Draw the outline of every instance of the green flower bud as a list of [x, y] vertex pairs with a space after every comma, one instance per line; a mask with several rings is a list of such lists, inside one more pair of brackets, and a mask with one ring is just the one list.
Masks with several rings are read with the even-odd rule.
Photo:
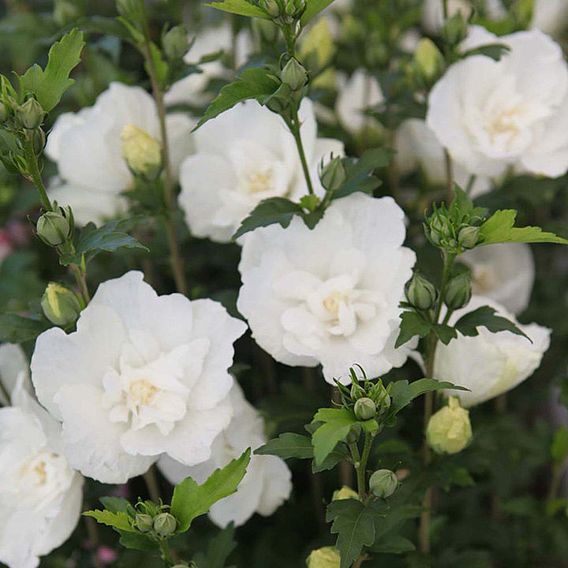
[[188, 49], [188, 35], [184, 26], [178, 25], [169, 30], [163, 37], [162, 44], [165, 55], [171, 60], [177, 60], [183, 58]]
[[48, 285], [42, 297], [41, 304], [42, 309], [45, 315], [53, 324], [64, 327], [73, 323], [77, 320], [81, 311], [81, 305], [75, 293], [61, 285], [51, 282]]
[[77, 2], [70, 0], [55, 0], [53, 12], [53, 18], [60, 26], [64, 26], [72, 22], [81, 16], [81, 10]]
[[429, 310], [434, 304], [437, 297], [437, 293], [436, 289], [432, 283], [418, 273], [415, 273], [410, 281], [406, 285], [405, 291], [408, 302], [415, 307], [421, 310]]
[[160, 173], [162, 162], [161, 147], [161, 143], [144, 130], [132, 124], [127, 124], [122, 130], [121, 134], [122, 150], [122, 154], [128, 166], [133, 173], [153, 180]]
[[135, 521], [135, 525], [138, 530], [143, 533], [146, 533], [151, 531], [153, 527], [153, 520], [152, 516], [142, 513], [138, 513], [140, 514], [136, 514]]
[[346, 441], [348, 444], [355, 443], [359, 440], [360, 434], [360, 426], [353, 426], [350, 430], [346, 437]]
[[468, 28], [468, 24], [463, 15], [459, 12], [458, 12], [448, 19], [445, 24], [443, 30], [443, 34], [450, 45], [456, 45], [462, 42], [467, 35]]
[[356, 401], [354, 407], [354, 411], [355, 415], [358, 420], [369, 420], [375, 417], [377, 410], [375, 403], [371, 399], [367, 397], [363, 397]]
[[337, 490], [333, 493], [332, 499], [333, 501], [350, 499], [354, 499], [359, 500], [358, 493], [351, 488], [347, 486], [343, 486], [341, 489]]
[[58, 246], [62, 244], [71, 236], [73, 229], [72, 217], [69, 210], [59, 207], [55, 210], [45, 212], [38, 220], [36, 228], [38, 236], [42, 239], [43, 242], [50, 246]]
[[369, 396], [373, 401], [376, 405], [379, 412], [389, 409], [391, 404], [391, 398], [387, 390], [384, 386], [381, 380], [378, 380], [371, 388], [369, 391]]
[[45, 133], [42, 128], [39, 127], [33, 130], [32, 136], [33, 148], [36, 155], [40, 155], [43, 151], [45, 147], [46, 142], [46, 138]]
[[282, 83], [275, 92], [270, 98], [266, 100], [265, 104], [271, 111], [276, 113], [281, 114], [287, 110], [290, 106], [290, 100], [292, 93], [291, 89], [286, 83]]
[[443, 57], [436, 45], [428, 38], [422, 38], [419, 42], [414, 55], [414, 60], [417, 68], [422, 77], [429, 81], [430, 81], [436, 78], [442, 69], [444, 64]]
[[34, 97], [30, 98], [22, 105], [17, 110], [17, 117], [25, 128], [31, 130], [37, 128], [42, 124], [45, 113], [41, 105]]
[[306, 560], [307, 568], [340, 568], [341, 562], [340, 552], [334, 547], [324, 547], [319, 549], [312, 551]]
[[6, 121], [9, 116], [9, 110], [7, 106], [4, 103], [0, 102], [0, 123], [2, 123]]
[[308, 77], [306, 69], [294, 58], [291, 58], [284, 67], [281, 73], [281, 79], [283, 83], [289, 86], [292, 91], [298, 91], [307, 83]]
[[427, 426], [426, 435], [427, 441], [430, 447], [437, 453], [455, 454], [463, 450], [469, 443], [472, 437], [472, 430], [468, 411], [460, 406], [459, 399], [455, 397], [450, 397], [447, 405], [434, 414], [430, 419]]
[[376, 496], [382, 498], [389, 498], [396, 490], [399, 483], [395, 473], [387, 469], [381, 469], [374, 472], [370, 477], [369, 484], [371, 492]]
[[276, 0], [261, 0], [261, 7], [273, 18], [277, 18], [281, 12], [281, 8]]
[[172, 535], [176, 531], [177, 525], [177, 521], [175, 517], [169, 513], [159, 513], [155, 518], [153, 524], [153, 528], [156, 534], [161, 537], [166, 537]]
[[480, 228], [473, 226], [468, 226], [461, 229], [458, 234], [458, 244], [464, 249], [470, 249], [474, 248], [477, 244], [479, 239]]
[[358, 399], [366, 396], [365, 390], [358, 384], [353, 382], [350, 393], [352, 399], [356, 400]]
[[323, 168], [320, 174], [320, 179], [323, 187], [328, 191], [332, 192], [338, 190], [346, 180], [347, 176], [345, 167], [341, 158], [335, 157], [330, 160]]
[[462, 308], [471, 300], [472, 290], [471, 278], [469, 272], [465, 271], [453, 277], [448, 284], [444, 301], [447, 307], [453, 310]]

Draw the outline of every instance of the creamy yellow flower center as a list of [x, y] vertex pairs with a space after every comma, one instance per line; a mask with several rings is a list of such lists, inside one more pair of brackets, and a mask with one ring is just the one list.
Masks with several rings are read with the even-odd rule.
[[133, 402], [139, 405], [144, 406], [150, 405], [153, 401], [155, 396], [158, 392], [159, 389], [146, 379], [140, 379], [132, 382], [128, 390], [128, 394]]
[[334, 318], [338, 318], [340, 304], [346, 300], [346, 295], [343, 293], [338, 291], [334, 291], [326, 297], [323, 301], [323, 306]]
[[271, 189], [273, 180], [273, 173], [272, 168], [267, 168], [263, 170], [251, 172], [246, 175], [246, 186], [249, 193], [259, 193], [268, 191]]

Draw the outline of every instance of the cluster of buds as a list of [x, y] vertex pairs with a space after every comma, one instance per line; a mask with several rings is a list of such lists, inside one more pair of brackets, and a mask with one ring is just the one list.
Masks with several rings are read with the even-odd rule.
[[261, 0], [260, 5], [269, 16], [278, 23], [289, 25], [299, 21], [306, 9], [306, 0]]
[[364, 379], [360, 381], [354, 368], [350, 368], [350, 375], [352, 380], [351, 389], [337, 381], [336, 384], [339, 389], [343, 406], [353, 411], [357, 419], [363, 421], [374, 419], [379, 419], [387, 413], [391, 404], [391, 399], [380, 378], [374, 381], [368, 379], [363, 369], [359, 367]]
[[178, 527], [177, 519], [170, 513], [166, 511], [167, 507], [161, 504], [159, 505], [151, 501], [139, 501], [136, 505], [133, 525], [139, 532], [145, 534], [158, 540], [162, 540], [173, 536]]

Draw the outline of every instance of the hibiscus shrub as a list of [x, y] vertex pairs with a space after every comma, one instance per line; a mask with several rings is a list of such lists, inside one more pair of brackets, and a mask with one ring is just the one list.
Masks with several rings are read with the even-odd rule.
[[9, 568], [115, 566], [218, 568], [529, 567], [564, 567], [568, 556], [567, 286], [568, 202], [568, 3], [548, 0], [216, 0], [16, 1], [0, 7], [0, 564]]

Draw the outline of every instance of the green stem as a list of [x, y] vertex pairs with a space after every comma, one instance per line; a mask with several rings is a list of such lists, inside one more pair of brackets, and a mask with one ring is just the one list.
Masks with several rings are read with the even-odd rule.
[[164, 562], [166, 567], [173, 566], [175, 562], [174, 562], [169, 546], [168, 541], [164, 539], [159, 542], [161, 557]]
[[359, 448], [356, 442], [349, 444], [357, 479], [357, 486], [359, 498], [362, 500], [366, 497], [367, 492], [366, 473], [367, 465], [372, 445], [373, 437], [369, 432], [365, 432], [364, 444], [362, 453], [359, 452]]
[[300, 131], [301, 126], [298, 114], [298, 110], [294, 103], [291, 113], [291, 120], [288, 125], [291, 132], [294, 138], [297, 148], [301, 163], [304, 176], [307, 186], [309, 195], [313, 195], [314, 191], [308, 166]]
[[79, 289], [80, 294], [83, 301], [84, 307], [86, 307], [90, 301], [90, 295], [86, 279], [86, 270], [83, 262], [81, 265], [73, 264], [70, 265], [70, 269], [74, 276], [77, 285]]
[[25, 152], [28, 169], [29, 179], [35, 186], [38, 191], [43, 208], [48, 211], [52, 211], [53, 207], [47, 193], [47, 190], [43, 182], [37, 157], [33, 145], [33, 135], [31, 131], [26, 133], [25, 146]]

